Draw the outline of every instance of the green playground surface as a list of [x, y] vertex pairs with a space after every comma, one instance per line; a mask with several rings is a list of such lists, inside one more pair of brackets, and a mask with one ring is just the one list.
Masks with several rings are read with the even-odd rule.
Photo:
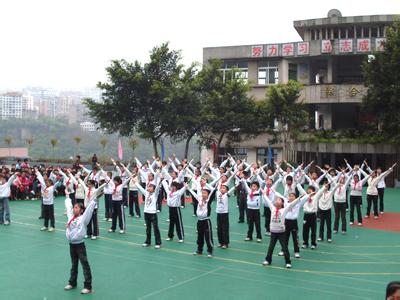
[[[165, 241], [168, 225], [168, 210], [166, 205], [158, 216], [163, 244], [160, 250], [140, 247], [144, 241], [145, 231], [143, 218], [139, 219], [127, 217], [127, 233], [122, 235], [118, 233], [107, 233], [111, 223], [103, 221], [104, 204], [100, 199], [100, 240], [86, 240], [88, 257], [92, 270], [94, 294], [80, 296], [80, 290], [83, 286], [83, 273], [79, 266], [78, 288], [67, 292], [63, 290], [69, 277], [70, 266], [69, 247], [65, 237], [64, 197], [60, 197], [55, 200], [56, 229], [53, 233], [40, 231], [43, 221], [38, 219], [40, 211], [40, 201], [16, 201], [10, 202], [12, 225], [0, 227], [0, 299], [183, 299], [372, 299], [384, 299], [386, 284], [391, 281], [400, 279], [400, 233], [356, 227], [349, 227], [347, 235], [333, 235], [333, 244], [319, 243], [317, 250], [301, 250], [302, 259], [292, 259], [293, 269], [284, 269], [284, 258], [276, 256], [280, 249], [278, 242], [271, 267], [261, 266], [270, 240], [264, 235], [262, 243], [245, 242], [247, 224], [237, 224], [238, 214], [234, 198], [230, 203], [230, 248], [226, 250], [215, 248], [214, 258], [210, 259], [205, 256], [193, 256], [192, 252], [196, 249], [196, 219], [192, 216], [193, 210], [190, 203], [182, 210], [185, 232], [185, 243], [181, 244], [175, 241]], [[385, 193], [385, 209], [389, 212], [400, 212], [400, 190], [387, 189]], [[214, 244], [217, 244], [215, 211], [212, 216]], [[293, 249], [291, 241], [289, 247], [292, 257]], [[298, 222], [301, 229], [302, 215]], [[363, 213], [366, 206], [364, 197]]]

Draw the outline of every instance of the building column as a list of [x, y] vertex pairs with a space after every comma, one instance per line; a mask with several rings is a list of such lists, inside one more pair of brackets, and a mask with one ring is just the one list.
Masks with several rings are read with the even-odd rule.
[[328, 57], [327, 64], [327, 82], [325, 83], [332, 83], [333, 81], [333, 61], [332, 57]]
[[288, 81], [289, 69], [289, 65], [287, 60], [286, 59], [282, 59], [278, 64], [279, 79], [279, 83], [287, 83]]

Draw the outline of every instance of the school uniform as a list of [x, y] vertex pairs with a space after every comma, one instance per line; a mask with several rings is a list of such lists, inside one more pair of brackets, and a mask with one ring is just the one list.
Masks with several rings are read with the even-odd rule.
[[174, 235], [174, 228], [176, 227], [177, 236], [179, 240], [184, 240], [184, 230], [182, 216], [180, 207], [181, 203], [181, 196], [186, 192], [186, 186], [176, 191], [172, 192], [169, 187], [167, 181], [162, 181], [162, 185], [167, 193], [167, 204], [169, 208], [169, 223], [168, 238], [172, 239]]
[[159, 185], [157, 185], [155, 190], [153, 193], [149, 193], [149, 192], [138, 185], [138, 189], [140, 193], [144, 196], [144, 217], [146, 225], [146, 238], [144, 244], [149, 246], [151, 243], [151, 230], [153, 226], [153, 228], [155, 239], [155, 244], [159, 246], [161, 243], [161, 237], [158, 225], [157, 208], [157, 200], [159, 189]]
[[248, 219], [248, 227], [247, 238], [251, 240], [252, 240], [253, 231], [255, 226], [257, 239], [262, 239], [260, 223], [260, 215], [261, 195], [262, 193], [260, 189], [256, 191], [252, 191], [244, 180], [242, 180], [242, 185], [244, 185], [247, 196], [247, 200], [246, 205], [247, 203]]
[[230, 242], [229, 235], [229, 198], [232, 192], [234, 191], [235, 187], [232, 187], [227, 193], [223, 194], [218, 190], [216, 193], [216, 202], [217, 224], [217, 233], [219, 245], [228, 246]]
[[11, 186], [16, 177], [16, 175], [12, 175], [4, 184], [0, 184], [0, 225], [4, 224], [4, 222], [10, 222], [10, 217], [9, 200], [11, 193]]
[[113, 213], [112, 204], [112, 196], [115, 186], [115, 185], [114, 181], [105, 174], [105, 182], [106, 184], [104, 188], [104, 193], [105, 213], [105, 219], [110, 220], [108, 219], [112, 219], [112, 211]]
[[114, 189], [112, 193], [112, 223], [111, 230], [114, 231], [116, 230], [117, 222], [117, 217], [118, 219], [119, 229], [125, 231], [126, 227], [125, 220], [125, 215], [123, 197], [123, 188], [127, 183], [129, 180], [129, 178], [123, 182], [119, 185], [115, 185]]
[[350, 182], [351, 178], [349, 175], [344, 184], [339, 184], [338, 188], [335, 190], [334, 197], [335, 221], [334, 219], [334, 231], [338, 231], [339, 224], [339, 220], [341, 219], [342, 225], [342, 232], [346, 232], [347, 230], [346, 212], [347, 206], [346, 207], [347, 193], [347, 188]]
[[374, 214], [375, 217], [378, 217], [378, 191], [377, 187], [378, 183], [388, 175], [392, 170], [392, 168], [391, 168], [386, 171], [382, 173], [378, 176], [374, 178], [370, 177], [367, 182], [368, 182], [367, 193], [367, 209], [366, 216], [369, 217], [371, 209], [372, 205], [373, 206]]
[[356, 207], [357, 215], [357, 220], [359, 225], [363, 224], [362, 223], [362, 215], [361, 211], [362, 199], [362, 192], [363, 186], [368, 179], [370, 177], [368, 176], [366, 177], [365, 177], [361, 180], [355, 181], [353, 176], [353, 180], [350, 183], [350, 222], [353, 223], [354, 221], [354, 210]]
[[336, 184], [334, 189], [329, 190], [325, 190], [325, 186], [321, 188], [322, 192], [318, 195], [318, 206], [320, 210], [320, 219], [319, 238], [320, 240], [324, 240], [324, 232], [325, 226], [326, 224], [327, 230], [327, 239], [330, 240], [332, 239], [331, 216], [331, 209], [333, 205], [333, 195], [335, 191], [338, 186], [338, 184]]
[[50, 221], [50, 225], [53, 229], [55, 227], [54, 206], [54, 186], [46, 187], [46, 185], [43, 177], [38, 171], [36, 174], [39, 181], [41, 185], [41, 189], [43, 202], [43, 211], [44, 223], [44, 227], [48, 228]]
[[132, 180], [130, 180], [128, 185], [129, 193], [129, 215], [134, 216], [134, 211], [135, 209], [136, 216], [140, 218], [141, 215], [139, 203], [138, 192], [137, 183]]

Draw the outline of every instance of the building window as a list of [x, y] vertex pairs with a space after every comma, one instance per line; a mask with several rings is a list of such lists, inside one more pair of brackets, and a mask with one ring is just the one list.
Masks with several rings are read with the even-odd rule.
[[248, 63], [244, 61], [225, 61], [222, 66], [221, 71], [223, 75], [224, 82], [227, 76], [232, 76], [232, 69], [235, 69], [234, 75], [236, 78], [240, 78], [247, 82], [248, 78]]
[[378, 32], [377, 27], [372, 27], [371, 30], [371, 37], [378, 37]]
[[271, 147], [271, 151], [270, 156], [272, 157], [269, 157], [268, 152], [268, 148], [257, 148], [256, 151], [256, 159], [257, 163], [259, 160], [263, 165], [268, 163], [269, 161], [273, 164], [275, 157], [273, 149]]
[[347, 29], [347, 34], [348, 32], [347, 38], [354, 38], [354, 28], [352, 27]]
[[297, 64], [289, 64], [289, 70], [288, 74], [289, 78], [287, 79], [297, 81]]
[[232, 155], [235, 159], [239, 159], [242, 160], [247, 158], [247, 149], [245, 148], [219, 148], [219, 153], [218, 155], [220, 162], [224, 161], [227, 157], [228, 159], [228, 153]]
[[258, 66], [258, 83], [259, 85], [263, 85], [276, 84], [278, 80], [278, 63], [273, 61], [271, 62], [260, 62]]

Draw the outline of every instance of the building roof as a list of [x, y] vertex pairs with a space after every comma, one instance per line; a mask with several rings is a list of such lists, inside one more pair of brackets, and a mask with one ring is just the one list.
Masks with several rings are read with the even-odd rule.
[[304, 32], [306, 28], [314, 28], [323, 27], [338, 26], [355, 25], [359, 24], [359, 25], [375, 23], [384, 24], [391, 24], [395, 20], [396, 16], [399, 17], [399, 15], [378, 15], [356, 16], [351, 16], [343, 17], [340, 11], [336, 9], [331, 9], [328, 13], [327, 18], [322, 18], [303, 20], [298, 20], [293, 22], [294, 27], [302, 38], [304, 38]]

